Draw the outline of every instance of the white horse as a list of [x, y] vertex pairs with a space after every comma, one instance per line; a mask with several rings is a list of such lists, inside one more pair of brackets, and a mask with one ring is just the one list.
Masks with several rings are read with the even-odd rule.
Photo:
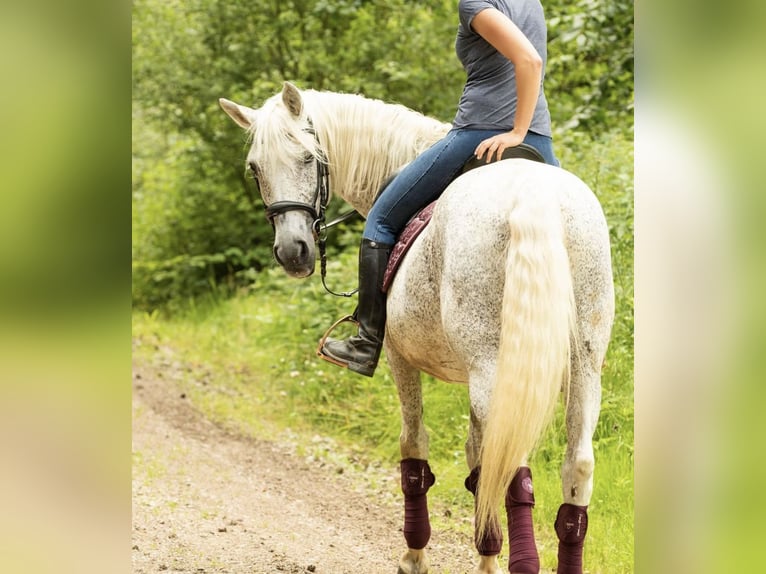
[[[539, 439], [562, 390], [566, 406], [567, 448], [562, 470], [563, 501], [554, 527], [559, 539], [558, 573], [582, 573], [582, 554], [594, 467], [592, 440], [600, 409], [600, 376], [615, 313], [608, 229], [599, 201], [583, 182], [563, 169], [522, 159], [511, 159], [481, 167], [458, 177], [441, 195], [431, 221], [409, 250], [388, 292], [385, 349], [401, 402], [402, 487], [405, 497], [405, 537], [408, 547], [399, 564], [399, 574], [425, 574], [430, 568], [425, 548], [430, 534], [425, 494], [434, 480], [427, 462], [429, 445], [424, 423], [420, 371], [445, 381], [469, 384], [470, 426], [465, 450], [471, 474], [465, 484], [476, 496], [476, 543], [480, 557], [476, 573], [500, 574], [497, 555], [502, 544], [498, 507], [504, 500], [508, 515], [511, 573], [540, 571], [530, 514], [534, 501], [527, 459]], [[221, 107], [253, 137], [246, 164], [257, 181], [275, 231], [274, 256], [290, 276], [305, 277], [314, 272], [316, 226], [329, 188], [365, 216], [385, 179], [446, 133], [450, 126], [400, 106], [352, 95], [299, 89], [286, 82], [282, 91], [256, 110], [221, 98]]]

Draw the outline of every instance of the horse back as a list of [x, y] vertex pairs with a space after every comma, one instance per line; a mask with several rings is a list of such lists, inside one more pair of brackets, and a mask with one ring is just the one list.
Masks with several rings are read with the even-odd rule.
[[613, 302], [608, 232], [600, 205], [590, 189], [576, 177], [558, 168], [521, 160], [510, 160], [468, 172], [453, 182], [438, 201], [430, 223], [413, 244], [403, 261], [389, 289], [388, 306], [387, 344], [414, 366], [443, 380], [465, 382], [472, 369], [496, 359], [499, 340], [506, 253], [513, 238], [509, 223], [509, 213], [530, 194], [552, 194], [558, 202], [577, 295], [591, 307], [609, 315], [610, 297]]

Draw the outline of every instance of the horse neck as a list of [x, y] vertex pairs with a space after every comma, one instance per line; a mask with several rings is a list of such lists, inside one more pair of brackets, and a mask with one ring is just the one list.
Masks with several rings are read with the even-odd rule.
[[325, 92], [313, 92], [307, 102], [307, 107], [327, 156], [332, 190], [365, 216], [369, 210], [383, 182], [393, 173], [411, 161], [432, 144], [442, 138], [451, 126], [397, 104], [388, 104], [354, 95]]

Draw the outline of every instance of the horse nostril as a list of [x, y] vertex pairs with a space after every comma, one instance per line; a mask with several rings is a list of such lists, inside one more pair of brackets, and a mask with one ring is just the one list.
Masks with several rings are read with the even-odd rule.
[[283, 266], [283, 262], [279, 255], [280, 250], [280, 246], [278, 244], [274, 244], [273, 249], [273, 254], [275, 259], [280, 266]]
[[296, 243], [298, 243], [298, 259], [302, 261], [306, 260], [308, 256], [309, 249], [307, 244], [304, 240], [300, 240]]
[[273, 251], [274, 257], [278, 264], [282, 266], [293, 266], [306, 264], [310, 254], [310, 249], [308, 243], [302, 240], [295, 240], [294, 242], [284, 245], [278, 243], [274, 244]]

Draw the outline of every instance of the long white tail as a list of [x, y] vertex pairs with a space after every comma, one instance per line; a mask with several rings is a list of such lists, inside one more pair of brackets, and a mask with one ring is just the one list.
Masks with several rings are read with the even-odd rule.
[[502, 309], [502, 324], [496, 378], [481, 450], [481, 470], [477, 493], [476, 516], [479, 535], [485, 532], [491, 520], [497, 520], [497, 510], [516, 471], [536, 445], [549, 421], [563, 384], [568, 389], [570, 360], [576, 313], [572, 281], [559, 204], [551, 193], [532, 191], [526, 194], [522, 191], [509, 215], [510, 237], [506, 260], [505, 281]]

